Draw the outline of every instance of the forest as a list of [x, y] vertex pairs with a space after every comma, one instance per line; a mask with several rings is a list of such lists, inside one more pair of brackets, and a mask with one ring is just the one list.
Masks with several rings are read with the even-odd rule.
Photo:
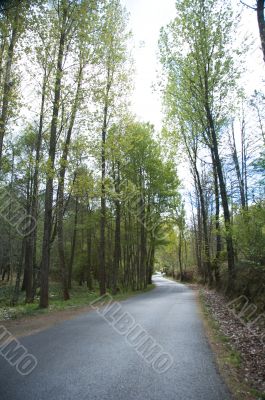
[[[154, 87], [161, 95], [164, 113], [163, 128], [159, 132], [151, 121], [143, 121], [133, 114], [130, 104], [134, 83], [134, 62], [132, 54], [132, 33], [129, 28], [129, 15], [120, 0], [5, 0], [0, 3], [0, 277], [0, 306], [4, 308], [30, 304], [34, 307], [48, 308], [57, 289], [61, 301], [69, 301], [76, 292], [112, 294], [146, 290], [152, 282], [154, 271], [161, 271], [181, 281], [196, 282], [220, 289], [228, 294], [246, 294], [264, 311], [265, 253], [265, 193], [264, 189], [265, 151], [265, 102], [264, 77], [247, 75], [249, 58], [265, 66], [265, 35], [264, 0], [236, 6], [227, 0], [180, 0], [176, 2], [176, 14], [168, 25], [161, 28], [158, 48], [161, 70]], [[249, 7], [257, 17], [258, 40], [252, 40], [245, 31], [243, 38], [239, 33], [241, 11]], [[250, 91], [248, 82], [251, 78], [258, 86]]]

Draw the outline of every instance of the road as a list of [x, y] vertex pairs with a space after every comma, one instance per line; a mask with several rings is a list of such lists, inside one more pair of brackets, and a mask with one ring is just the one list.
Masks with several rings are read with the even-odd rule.
[[[231, 400], [230, 395], [217, 370], [212, 352], [206, 339], [194, 292], [186, 286], [168, 280], [156, 275], [153, 279], [157, 286], [154, 290], [123, 301], [117, 315], [124, 316], [124, 325], [115, 325], [115, 315], [111, 311], [103, 317], [105, 308], [82, 314], [71, 320], [62, 322], [42, 332], [19, 339], [28, 351], [36, 357], [38, 364], [31, 374], [23, 376], [1, 356], [0, 359], [0, 400], [7, 400], [211, 400]], [[129, 331], [137, 328], [143, 329], [159, 347], [160, 361], [150, 363], [153, 354], [143, 353], [130, 338], [126, 331], [126, 317]]]

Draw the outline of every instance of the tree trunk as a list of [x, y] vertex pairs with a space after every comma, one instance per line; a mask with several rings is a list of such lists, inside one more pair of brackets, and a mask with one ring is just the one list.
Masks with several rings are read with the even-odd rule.
[[76, 245], [77, 228], [78, 214], [78, 197], [76, 197], [75, 204], [75, 209], [74, 224], [74, 228], [72, 242], [70, 260], [69, 264], [68, 279], [68, 289], [71, 289], [72, 287], [72, 273], [74, 261]]
[[143, 172], [144, 171], [140, 170], [141, 188], [140, 199], [139, 203], [140, 211], [140, 252], [139, 267], [139, 271], [140, 289], [146, 288], [146, 264], [147, 260], [146, 247], [147, 242], [146, 233], [146, 216], [145, 209], [144, 188], [144, 181]]
[[14, 54], [14, 50], [18, 35], [18, 27], [20, 7], [16, 7], [16, 11], [13, 24], [11, 37], [8, 49], [5, 75], [3, 84], [4, 86], [3, 92], [1, 112], [0, 119], [0, 171], [2, 168], [2, 164], [3, 146], [4, 138], [6, 131], [6, 126], [8, 118], [9, 105], [10, 101], [11, 81], [11, 70], [13, 62]]
[[23, 268], [23, 264], [25, 253], [25, 247], [26, 241], [24, 237], [22, 241], [22, 246], [21, 250], [20, 259], [17, 266], [16, 281], [14, 290], [13, 295], [11, 301], [11, 306], [15, 306], [18, 302], [19, 298], [20, 286], [21, 277]]
[[[152, 284], [152, 276], [154, 271], [154, 267], [155, 251], [155, 247], [153, 243], [152, 243], [154, 239], [151, 239], [151, 243], [150, 245], [148, 261], [147, 276], [146, 281], [147, 279], [147, 285]], [[173, 277], [174, 279], [174, 275], [173, 273]]]
[[42, 250], [41, 275], [40, 308], [47, 308], [49, 302], [48, 298], [49, 286], [49, 275], [50, 259], [52, 224], [53, 194], [53, 180], [55, 157], [56, 151], [57, 131], [61, 94], [61, 88], [63, 65], [63, 60], [65, 48], [65, 42], [66, 38], [65, 27], [67, 15], [67, 9], [63, 8], [62, 29], [60, 36], [56, 73], [54, 92], [53, 110], [50, 133], [49, 156], [49, 162], [47, 176], [45, 195], [44, 229]]
[[[120, 264], [121, 256], [121, 206], [120, 201], [118, 198], [115, 202], [116, 215], [115, 222], [115, 235], [114, 256], [113, 264], [112, 279], [112, 294], [115, 295], [117, 291], [117, 283]], [[115, 182], [115, 192], [118, 197], [120, 193], [120, 173], [119, 169], [120, 167], [118, 162], [117, 165], [118, 169], [117, 174], [117, 178]]]
[[[31, 263], [30, 258], [32, 258], [32, 254], [30, 252], [30, 244], [29, 239], [30, 238], [26, 237], [25, 242], [25, 259], [22, 260], [25, 261], [24, 272], [24, 282], [26, 294], [25, 302], [27, 303], [31, 303], [32, 301], [32, 289], [33, 273], [32, 268], [30, 269], [27, 267], [32, 264]], [[32, 196], [32, 184], [30, 184], [30, 178], [31, 180], [30, 176], [28, 179], [27, 186], [27, 215], [30, 215], [31, 211], [31, 208], [30, 199]]]
[[215, 204], [215, 219], [216, 241], [216, 253], [215, 257], [214, 264], [215, 279], [217, 287], [219, 286], [220, 282], [220, 258], [222, 246], [220, 230], [220, 204], [219, 195], [218, 176], [213, 151], [211, 150], [213, 169], [214, 182]]
[[180, 280], [182, 283], [183, 279], [183, 274], [182, 257], [182, 233], [180, 229], [179, 236], [178, 253], [179, 266], [180, 274]]
[[100, 254], [99, 277], [99, 281], [100, 295], [104, 295], [106, 292], [106, 262], [105, 251], [106, 253], [105, 244], [106, 217], [106, 192], [105, 188], [106, 168], [106, 160], [105, 149], [106, 141], [107, 127], [109, 104], [109, 93], [111, 86], [110, 72], [110, 68], [108, 68], [107, 75], [107, 83], [106, 88], [104, 109], [103, 118], [102, 136], [101, 147], [101, 207], [100, 230]]
[[69, 126], [67, 131], [66, 140], [63, 147], [63, 153], [60, 162], [59, 180], [58, 191], [58, 209], [57, 224], [58, 246], [59, 262], [61, 274], [62, 282], [63, 294], [64, 300], [69, 300], [70, 296], [68, 288], [68, 276], [65, 259], [64, 242], [64, 230], [63, 226], [64, 204], [64, 195], [65, 177], [68, 158], [69, 151], [69, 147], [71, 142], [71, 138], [76, 116], [79, 100], [79, 94], [81, 86], [82, 76], [82, 72], [83, 68], [81, 64], [80, 65], [78, 79], [75, 97], [71, 113]]
[[27, 239], [27, 259], [25, 259], [25, 271], [27, 271], [27, 275], [31, 277], [30, 281], [26, 289], [26, 302], [33, 302], [35, 294], [35, 289], [36, 283], [32, 284], [33, 278], [33, 267], [36, 268], [35, 261], [36, 263], [36, 250], [37, 232], [37, 228], [36, 223], [38, 215], [38, 203], [39, 181], [39, 167], [41, 151], [42, 142], [43, 126], [44, 113], [45, 99], [45, 95], [47, 83], [47, 78], [46, 69], [45, 67], [42, 88], [42, 93], [40, 114], [38, 134], [36, 143], [35, 166], [34, 174], [33, 179], [33, 186], [31, 206], [31, 220], [30, 233]]
[[231, 229], [231, 222], [228, 201], [227, 193], [225, 184], [219, 152], [217, 138], [214, 123], [210, 109], [208, 103], [206, 102], [205, 106], [210, 130], [212, 146], [216, 168], [218, 176], [223, 209], [225, 222], [227, 248], [228, 264], [229, 277], [228, 290], [229, 290], [233, 287], [235, 279], [235, 267], [234, 250], [232, 234]]
[[234, 126], [232, 124], [232, 141], [233, 139], [232, 146], [232, 155], [235, 167], [238, 183], [239, 187], [241, 204], [242, 208], [245, 208], [246, 206], [245, 193], [244, 186], [244, 182], [240, 168], [238, 156], [236, 147], [234, 130]]
[[87, 231], [87, 288], [91, 291], [93, 290], [93, 286], [92, 273], [91, 268], [92, 270], [92, 239], [91, 230], [90, 227]]
[[264, 62], [265, 60], [265, 16], [264, 14], [265, 0], [257, 0], [257, 14], [259, 29], [260, 35]]

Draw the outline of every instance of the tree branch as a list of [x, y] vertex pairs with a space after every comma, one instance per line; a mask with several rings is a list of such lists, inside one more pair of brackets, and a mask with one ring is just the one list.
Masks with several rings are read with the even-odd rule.
[[240, 3], [249, 8], [255, 11], [257, 11], [257, 8], [249, 5], [244, 2], [241, 0], [240, 1]]

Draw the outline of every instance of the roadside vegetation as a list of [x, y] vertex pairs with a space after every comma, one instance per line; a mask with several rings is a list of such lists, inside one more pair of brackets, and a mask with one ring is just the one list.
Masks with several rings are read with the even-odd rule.
[[[0, 292], [0, 320], [4, 321], [18, 319], [25, 317], [32, 317], [57, 311], [70, 310], [78, 310], [90, 305], [90, 304], [98, 299], [100, 303], [100, 295], [99, 288], [96, 288], [92, 291], [88, 291], [86, 286], [81, 287], [75, 283], [70, 290], [71, 297], [67, 302], [62, 299], [62, 292], [60, 282], [51, 282], [50, 287], [50, 300], [48, 308], [43, 309], [38, 307], [39, 298], [39, 294], [37, 293], [34, 303], [25, 303], [24, 298], [24, 293], [21, 292], [17, 303], [15, 306], [11, 306], [9, 301], [10, 295], [10, 291], [12, 292], [12, 287], [1, 287]], [[120, 291], [113, 296], [109, 295], [115, 301], [122, 301], [132, 296], [152, 290], [155, 286], [151, 284], [144, 289], [137, 291], [128, 290], [124, 291]]]
[[166, 150], [150, 123], [140, 122], [130, 112], [129, 103], [133, 78], [133, 63], [131, 59], [131, 34], [128, 29], [128, 15], [119, 0], [46, 1], [32, 0], [14, 0], [1, 3], [0, 10], [0, 220], [0, 307], [11, 307], [13, 314], [22, 309], [29, 313], [36, 308], [63, 308], [65, 304], [88, 303], [95, 293], [117, 295], [145, 290], [151, 282], [156, 250], [160, 243], [170, 211], [180, 205], [179, 186], [175, 162], [164, 157]]
[[[213, 288], [220, 289], [232, 298], [243, 294], [258, 306], [259, 312], [264, 311], [265, 303], [264, 290], [265, 244], [264, 160], [265, 98], [263, 90], [264, 84], [264, 75], [254, 77], [258, 86], [252, 91], [246, 90], [242, 80], [247, 72], [245, 68], [249, 50], [264, 71], [260, 41], [264, 44], [264, 29], [260, 31], [261, 35], [257, 43], [235, 43], [234, 39], [240, 32], [235, 12], [244, 13], [244, 5], [237, 8], [228, 1], [200, 1], [183, 0], [176, 3], [177, 17], [161, 31], [160, 46], [161, 61], [166, 79], [164, 83], [164, 101], [167, 119], [167, 128], [164, 133], [165, 141], [171, 144], [171, 156], [182, 160], [190, 171], [183, 188], [186, 194], [184, 207], [178, 209], [173, 217], [174, 221], [166, 245], [158, 250], [157, 257], [158, 268], [183, 281], [190, 281], [194, 279]], [[257, 2], [257, 8], [253, 7], [252, 12], [259, 13], [261, 4], [265, 2]]]
[[[163, 128], [158, 132], [150, 122], [139, 121], [131, 112], [130, 106], [134, 77], [131, 33], [128, 29], [129, 15], [120, 0], [5, 0], [0, 5], [0, 319], [4, 319], [86, 305], [99, 296], [110, 292], [117, 300], [151, 288], [153, 271], [159, 270], [182, 282], [198, 282], [206, 288], [225, 294], [226, 301], [240, 298], [250, 304], [255, 313], [243, 315], [243, 325], [265, 312], [265, 98], [264, 83], [265, 37], [264, 0], [236, 3], [229, 0], [176, 0], [176, 13], [169, 24], [161, 28], [159, 50], [162, 71], [157, 80], [157, 89], [162, 95], [164, 107]], [[250, 38], [239, 20], [246, 11], [256, 16], [257, 37]], [[237, 367], [241, 362], [241, 352], [236, 350], [228, 355], [229, 361]], [[240, 302], [235, 307], [235, 312], [246, 310]], [[255, 69], [248, 67], [254, 59]], [[261, 319], [260, 330], [265, 328]]]
[[199, 299], [203, 316], [205, 328], [208, 338], [216, 357], [216, 361], [219, 367], [220, 371], [236, 400], [260, 400], [265, 399], [264, 358], [265, 345], [260, 336], [255, 334], [249, 329], [247, 325], [242, 324], [231, 311], [228, 310], [226, 299], [222, 295], [210, 290], [201, 288], [199, 294]]

